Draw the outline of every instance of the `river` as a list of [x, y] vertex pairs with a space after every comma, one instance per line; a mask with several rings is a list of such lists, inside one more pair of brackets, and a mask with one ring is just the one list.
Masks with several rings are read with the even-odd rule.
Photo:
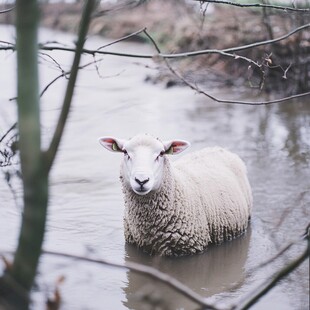
[[[145, 76], [156, 73], [155, 65], [152, 61], [105, 56], [98, 59], [97, 65], [88, 66], [80, 72], [70, 116], [50, 180], [50, 197], [45, 249], [102, 258], [117, 262], [138, 262], [155, 267], [175, 277], [212, 302], [230, 305], [255, 288], [266, 278], [303, 250], [304, 244], [294, 247], [291, 252], [265, 267], [254, 272], [250, 271], [271, 257], [286, 245], [300, 236], [309, 222], [310, 107], [308, 98], [297, 101], [259, 107], [219, 104], [186, 88], [178, 87], [170, 88], [145, 82]], [[253, 191], [254, 203], [252, 223], [246, 234], [239, 239], [209, 248], [204, 254], [172, 259], [147, 256], [124, 242], [122, 218], [124, 209], [119, 177], [120, 156], [106, 151], [98, 144], [98, 137], [106, 135], [128, 138], [140, 132], [147, 132], [164, 139], [180, 138], [190, 141], [192, 151], [206, 146], [221, 145], [239, 154], [246, 162]], [[56, 281], [61, 275], [65, 278], [60, 287], [63, 309], [195, 309], [195, 305], [171, 290], [132, 272], [68, 259], [44, 255], [41, 260], [39, 273], [33, 295], [33, 309], [43, 309], [43, 303], [52, 292]], [[256, 304], [253, 309], [303, 310], [309, 308], [309, 268], [308, 261]], [[4, 177], [17, 167], [2, 168], [0, 183], [0, 250], [13, 250], [16, 245], [21, 213], [20, 198], [21, 194], [19, 180], [12, 175], [11, 181], [15, 194], [15, 199]], [[8, 100], [15, 96], [15, 53], [1, 51], [0, 64], [0, 136], [15, 122], [15, 102]], [[42, 97], [42, 128], [44, 147], [50, 140], [62, 100], [66, 83], [66, 79], [60, 79], [49, 88]], [[49, 53], [53, 59], [44, 54], [40, 55], [40, 79], [41, 89], [60, 73], [57, 66], [67, 70], [72, 58], [70, 53], [55, 51]], [[212, 95], [223, 98], [246, 100], [262, 99], [248, 91], [223, 87], [210, 89]], [[40, 42], [57, 41], [72, 44], [75, 36], [42, 28]], [[136, 43], [122, 43], [109, 48], [113, 50], [139, 53], [152, 51], [150, 47]], [[14, 29], [8, 26], [0, 26], [0, 40], [14, 42]], [[88, 48], [97, 48], [110, 41], [97, 37], [91, 37], [87, 42]], [[95, 58], [84, 56], [83, 65], [91, 62]]]

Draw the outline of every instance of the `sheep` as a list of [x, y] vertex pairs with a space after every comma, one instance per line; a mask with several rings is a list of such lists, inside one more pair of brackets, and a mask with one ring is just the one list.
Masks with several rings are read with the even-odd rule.
[[137, 246], [151, 255], [176, 256], [188, 255], [204, 251], [209, 244], [218, 244], [237, 237], [245, 232], [251, 215], [252, 203], [252, 195], [245, 165], [239, 156], [221, 147], [206, 148], [186, 155], [171, 163], [167, 155], [174, 155], [180, 153], [190, 146], [189, 142], [182, 140], [162, 141], [147, 134], [140, 134], [128, 140], [119, 139], [112, 137], [101, 137], [99, 141], [103, 147], [113, 152], [120, 152], [125, 155], [121, 165], [120, 178], [122, 185], [125, 203], [124, 224], [125, 241]]

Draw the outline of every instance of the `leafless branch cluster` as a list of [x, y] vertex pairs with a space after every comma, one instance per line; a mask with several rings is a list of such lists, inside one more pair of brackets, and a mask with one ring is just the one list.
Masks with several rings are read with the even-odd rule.
[[[261, 84], [260, 88], [264, 82], [265, 68], [272, 68], [270, 57], [266, 56], [261, 63], [235, 53], [237, 52], [261, 46], [272, 44], [286, 39], [293, 35], [310, 27], [310, 24], [305, 24], [277, 38], [237, 47], [228, 48], [221, 50], [216, 50], [210, 49], [191, 52], [172, 54], [163, 53], [159, 50], [158, 45], [145, 28], [139, 30], [129, 35], [123, 37], [103, 46], [101, 46], [95, 50], [83, 49], [83, 54], [98, 55], [108, 55], [134, 58], [157, 59], [163, 59], [168, 69], [179, 79], [186, 85], [197, 92], [204, 95], [217, 102], [222, 103], [252, 105], [267, 105], [286, 101], [301, 97], [308, 96], [310, 92], [290, 96], [274, 100], [254, 102], [250, 101], [227, 100], [223, 100], [215, 97], [203, 90], [193, 83], [187, 80], [179, 73], [168, 64], [167, 60], [188, 57], [193, 57], [210, 54], [217, 54], [225, 57], [229, 57], [236, 60], [240, 59], [249, 63], [249, 70], [254, 66], [260, 69], [262, 73]], [[107, 47], [133, 37], [144, 32], [156, 49], [157, 53], [155, 54], [135, 54], [119, 52], [114, 52], [103, 50]], [[48, 42], [40, 45], [40, 49], [46, 51], [60, 50], [70, 52], [75, 52], [75, 47], [66, 47], [54, 42]], [[8, 42], [0, 42], [0, 50], [15, 50], [15, 46]], [[41, 94], [42, 95], [47, 88], [60, 78], [69, 76], [70, 72], [66, 72], [60, 68], [62, 73], [52, 81], [48, 85]], [[284, 77], [285, 77], [289, 68], [282, 68]]]
[[15, 155], [17, 151], [17, 139], [18, 135], [16, 131], [16, 123], [8, 129], [6, 133], [4, 133], [0, 139], [0, 167], [4, 167], [12, 165], [12, 159]]
[[[258, 101], [254, 102], [250, 101], [223, 100], [211, 95], [198, 87], [198, 86], [192, 83], [186, 79], [171, 66], [166, 57], [162, 57], [168, 69], [186, 85], [197, 92], [197, 93], [202, 94], [216, 102], [221, 103], [237, 104], [244, 105], [267, 105], [275, 103], [283, 102], [288, 101], [293, 99], [310, 95], [310, 92], [305, 93], [291, 96], [274, 100], [266, 101]], [[156, 42], [155, 41], [148, 33], [145, 28], [143, 31], [148, 37], [154, 46], [158, 53], [158, 55], [162, 55], [160, 50]], [[256, 64], [256, 65], [261, 67], [263, 65], [260, 65]], [[268, 60], [265, 61], [268, 63]]]
[[9, 189], [11, 192], [17, 207], [18, 203], [18, 195], [13, 181], [14, 177], [21, 178], [19, 163], [18, 152], [18, 139], [17, 124], [15, 123], [4, 133], [0, 139], [0, 163], [1, 173], [4, 177]]

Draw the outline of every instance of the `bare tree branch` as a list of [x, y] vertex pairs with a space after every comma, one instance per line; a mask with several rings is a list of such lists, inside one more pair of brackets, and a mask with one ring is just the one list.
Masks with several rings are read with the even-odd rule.
[[[82, 49], [83, 54], [84, 53], [93, 55], [100, 54], [138, 58], [144, 58], [151, 59], [160, 57], [164, 59], [182, 58], [185, 57], [197, 56], [205, 54], [213, 54], [215, 53], [236, 58], [240, 58], [240, 57], [230, 53], [256, 47], [278, 42], [285, 39], [298, 32], [310, 27], [310, 23], [299, 27], [284, 35], [275, 39], [258, 42], [242, 46], [220, 50], [203, 50], [192, 52], [173, 54], [166, 54], [161, 52], [155, 42], [146, 31], [146, 27], [129, 35], [112, 42], [107, 45], [111, 45], [125, 40], [139, 33], [144, 32], [155, 46], [158, 53], [157, 55], [151, 54], [133, 54], [117, 52], [104, 51], [100, 50], [107, 46], [102, 46], [96, 50]], [[297, 98], [305, 97], [310, 95], [310, 92], [307, 92], [278, 99], [266, 101], [256, 101], [258, 102], [248, 101], [224, 100], [215, 97], [202, 90], [192, 83], [185, 79], [185, 78], [169, 65], [168, 69], [186, 85], [197, 92], [206, 96], [219, 103], [224, 103], [246, 105], [266, 105], [288, 101]], [[50, 46], [40, 45], [41, 50], [59, 50], [73, 52], [76, 50], [70, 47]], [[0, 46], [0, 50], [14, 50], [15, 46]], [[259, 64], [253, 61], [256, 66], [260, 66]], [[250, 59], [242, 59], [252, 62]]]
[[[51, 85], [52, 85], [58, 80], [63, 77], [65, 77], [70, 76], [70, 75], [72, 71], [64, 71], [59, 65], [59, 68], [61, 72], [61, 74], [56, 77], [47, 84], [43, 89], [40, 94], [40, 96], [41, 98]], [[95, 60], [93, 61], [78, 67], [79, 70], [83, 69], [89, 66], [97, 63], [98, 61], [99, 60]], [[52, 56], [51, 58], [53, 59]]]
[[278, 282], [287, 276], [309, 257], [310, 253], [310, 225], [308, 226], [306, 234], [307, 243], [307, 247], [303, 253], [277, 272], [263, 283], [256, 289], [252, 291], [246, 296], [238, 302], [238, 305], [233, 306], [231, 310], [244, 310], [248, 309], [273, 288], [275, 287]]
[[17, 123], [14, 123], [7, 131], [0, 139], [0, 144], [2, 142], [9, 133], [17, 127]]
[[[141, 274], [164, 283], [190, 300], [196, 303], [204, 309], [209, 310], [216, 310], [220, 309], [215, 305], [208, 303], [205, 298], [195, 292], [190, 288], [171, 276], [152, 267], [146, 266], [138, 263], [128, 262], [124, 264], [112, 262], [104, 259], [86, 257], [84, 256], [48, 250], [42, 250], [43, 254], [73, 259], [117, 268], [130, 270]], [[293, 271], [304, 261], [309, 257], [310, 243], [310, 224], [309, 224], [303, 236], [294, 242], [289, 244], [272, 259], [265, 263], [268, 264], [278, 257], [279, 257], [292, 246], [300, 242], [300, 240], [307, 240], [307, 248], [302, 254], [278, 271], [271, 277], [269, 278], [257, 288], [251, 291], [237, 304], [227, 308], [231, 310], [243, 310], [247, 309], [254, 304], [269, 291], [276, 286], [277, 283]], [[14, 254], [10, 251], [0, 250], [0, 253], [5, 254]]]
[[249, 8], [253, 7], [266, 8], [273, 9], [282, 10], [286, 12], [292, 11], [295, 12], [301, 12], [310, 13], [310, 8], [305, 8], [307, 9], [302, 8], [288, 7], [287, 6], [275, 5], [259, 3], [249, 3], [251, 4], [240, 3], [228, 1], [212, 0], [193, 0], [202, 3], [206, 3], [223, 4], [235, 6], [240, 7], [245, 7]]
[[[138, 263], [130, 262], [126, 262], [125, 264], [112, 262], [104, 259], [94, 258], [87, 257], [79, 255], [47, 250], [42, 250], [42, 254], [50, 255], [60, 257], [68, 258], [101, 265], [105, 265], [116, 268], [129, 270], [138, 273], [142, 274], [166, 284], [173, 289], [194, 302], [200, 306], [207, 310], [218, 310], [215, 306], [209, 303], [201, 296], [178, 280], [169, 275], [158, 270], [152, 267], [146, 266]], [[5, 254], [14, 254], [10, 251], [0, 251], [0, 253]]]
[[206, 54], [210, 54], [220, 52], [229, 53], [246, 50], [248, 49], [271, 44], [284, 40], [298, 32], [308, 28], [310, 27], [310, 23], [309, 23], [294, 29], [288, 33], [277, 38], [263, 41], [257, 42], [250, 44], [236, 47], [228, 48], [221, 50], [202, 50], [191, 52], [180, 53], [174, 54], [161, 54], [159, 55], [165, 58], [178, 58], [183, 57], [196, 56]]
[[14, 44], [13, 43], [1, 40], [0, 39], [0, 43], [3, 44], [14, 46]]
[[77, 76], [79, 69], [79, 65], [83, 49], [91, 18], [91, 14], [93, 11], [96, 4], [96, 0], [92, 1], [87, 1], [83, 13], [82, 17], [78, 36], [78, 40], [76, 44], [75, 54], [67, 87], [62, 108], [54, 134], [48, 150], [44, 153], [46, 161], [46, 165], [47, 171], [49, 171], [54, 161], [62, 135], [69, 112], [71, 104]]
[[15, 7], [14, 5], [13, 7], [3, 10], [0, 11], [0, 14], [5, 13], [7, 13], [12, 11], [16, 8]]
[[[231, 53], [261, 46], [268, 45], [284, 40], [298, 32], [306, 29], [310, 27], [310, 22], [297, 28], [284, 35], [274, 39], [257, 42], [250, 44], [236, 47], [226, 48], [221, 50], [215, 49], [198, 50], [197, 51], [171, 54], [163, 53], [159, 53], [159, 57], [170, 59], [182, 58], [210, 54], [218, 54], [227, 55], [224, 53]], [[156, 56], [152, 54], [137, 54], [118, 52], [107, 51], [103, 51], [102, 48], [107, 46], [103, 46], [98, 49], [94, 50], [87, 49], [83, 49], [81, 53], [93, 55], [99, 54], [125, 57], [151, 59]], [[58, 50], [70, 52], [75, 52], [75, 48], [69, 47], [41, 44], [38, 47], [42, 50], [49, 51]], [[144, 28], [143, 29], [115, 41], [109, 44], [109, 45], [117, 43], [135, 35], [138, 33], [143, 32]], [[15, 45], [10, 45], [8, 46], [0, 46], [0, 50], [15, 50]], [[233, 56], [236, 57], [236, 55]]]
[[[310, 23], [299, 27], [284, 35], [275, 39], [258, 42], [242, 46], [220, 50], [202, 50], [193, 52], [174, 54], [166, 54], [161, 52], [155, 42], [146, 31], [146, 27], [111, 43], [109, 45], [123, 41], [139, 33], [144, 32], [149, 38], [155, 47], [158, 53], [157, 55], [149, 54], [133, 54], [117, 52], [103, 51], [101, 49], [107, 46], [102, 46], [96, 50], [83, 49], [82, 52], [84, 53], [93, 55], [100, 54], [129, 57], [138, 58], [144, 58], [151, 59], [160, 57], [164, 59], [169, 59], [196, 56], [215, 53], [236, 58], [241, 57], [230, 53], [260, 46], [275, 43], [285, 39], [298, 32], [310, 27]], [[310, 92], [294, 95], [274, 100], [264, 101], [259, 101], [255, 102], [251, 101], [222, 100], [215, 97], [202, 90], [192, 83], [188, 81], [169, 65], [169, 70], [189, 87], [199, 93], [202, 94], [219, 103], [225, 103], [247, 105], [266, 105], [283, 102], [302, 97], [309, 96]], [[67, 47], [39, 45], [42, 50], [60, 50], [74, 52], [74, 48]], [[0, 49], [9, 50], [15, 49], [15, 46], [7, 46], [1, 47], [0, 45]], [[254, 62], [256, 65], [260, 65]]]
[[40, 54], [41, 58], [45, 60], [46, 61], [43, 56], [44, 56], [51, 60], [52, 64], [62, 72], [64, 72], [64, 70], [60, 64], [55, 58], [50, 55], [46, 53], [41, 52]]
[[[299, 244], [307, 239], [307, 235], [305, 232], [304, 234], [300, 236], [296, 239], [289, 243], [283, 248], [274, 255], [268, 259], [258, 265], [253, 267], [246, 271], [245, 277], [247, 278], [248, 277], [254, 274], [261, 269], [272, 263], [281, 257], [290, 249], [294, 246]], [[240, 287], [240, 282], [239, 282], [230, 287], [230, 290], [234, 290], [239, 287]], [[306, 232], [308, 229], [307, 227]]]
[[[243, 105], [256, 105], [254, 106], [263, 105], [267, 105], [275, 103], [283, 102], [302, 97], [308, 96], [310, 95], [310, 91], [305, 93], [295, 95], [279, 99], [272, 100], [266, 101], [259, 101], [255, 102], [251, 101], [241, 101], [229, 100], [221, 99], [217, 98], [202, 90], [196, 85], [190, 82], [186, 79], [172, 67], [166, 58], [163, 58], [164, 61], [168, 69], [186, 85], [197, 92], [197, 93], [202, 94], [215, 101], [219, 103], [225, 103]], [[158, 53], [158, 55], [162, 55], [158, 46], [154, 39], [148, 34], [147, 30], [144, 30], [144, 32], [148, 37], [154, 46]]]
[[107, 47], [120, 42], [123, 41], [124, 41], [143, 32], [147, 28], [145, 27], [137, 31], [123, 37], [112, 42], [102, 46], [97, 49], [97, 51], [101, 50]]
[[[229, 48], [221, 50], [204, 50], [192, 52], [175, 54], [165, 54], [160, 51], [156, 43], [146, 31], [146, 29], [140, 30], [137, 32], [144, 32], [148, 37], [152, 43], [155, 47], [158, 53], [156, 56], [152, 55], [133, 54], [113, 52], [94, 50], [88, 50], [84, 49], [84, 53], [88, 53], [93, 55], [97, 53], [100, 54], [108, 54], [110, 55], [121, 56], [143, 58], [149, 58], [160, 57], [164, 59], [164, 60], [168, 59], [185, 57], [196, 56], [206, 54], [210, 54], [215, 53], [227, 56], [237, 58], [241, 57], [230, 53], [247, 49], [265, 45], [275, 43], [285, 39], [294, 34], [309, 27], [310, 27], [310, 23], [297, 28], [286, 34], [280, 37], [270, 40], [263, 41], [250, 44], [233, 48]], [[310, 92], [306, 92], [301, 94], [294, 95], [274, 100], [252, 102], [254, 101], [245, 101], [225, 100], [219, 99], [209, 94], [202, 90], [192, 83], [188, 81], [182, 76], [169, 64], [165, 61], [170, 71], [192, 89], [208, 97], [214, 101], [221, 103], [225, 103], [247, 105], [266, 105], [288, 101], [297, 98], [304, 97], [310, 95]], [[42, 49], [54, 49], [54, 47], [46, 47], [42, 46]], [[122, 39], [115, 41], [115, 43], [126, 39], [126, 37], [122, 38]], [[251, 62], [251, 60], [247, 58], [243, 59]], [[257, 63], [253, 62], [257, 66], [261, 66]], [[55, 49], [61, 49], [63, 48], [55, 47]]]

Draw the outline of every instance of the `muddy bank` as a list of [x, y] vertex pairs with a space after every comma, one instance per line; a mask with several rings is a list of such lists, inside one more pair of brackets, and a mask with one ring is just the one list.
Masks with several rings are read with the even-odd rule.
[[[310, 15], [305, 13], [257, 9], [239, 8], [226, 5], [212, 5], [200, 7], [196, 4], [174, 0], [170, 1], [158, 0], [147, 2], [139, 6], [109, 4], [99, 8], [97, 16], [92, 22], [91, 33], [114, 39], [130, 34], [142, 28], [146, 27], [163, 52], [172, 53], [187, 52], [208, 49], [224, 49], [277, 38], [304, 24], [309, 23]], [[239, 51], [238, 55], [251, 59], [260, 65], [260, 68], [242, 59], [237, 59], [217, 54], [183, 58], [172, 62], [186, 78], [207, 88], [217, 84], [221, 84], [256, 88], [260, 90], [281, 92], [288, 95], [310, 90], [310, 33], [307, 29], [275, 44]], [[42, 5], [42, 25], [46, 27], [65, 31], [76, 32], [82, 7], [78, 4], [55, 3]], [[159, 64], [159, 74], [147, 78], [153, 82], [164, 82], [168, 86], [180, 83], [163, 65]], [[7, 14], [0, 14], [1, 22], [12, 22], [14, 12]], [[147, 43], [147, 38], [143, 35], [139, 35], [130, 39]]]

